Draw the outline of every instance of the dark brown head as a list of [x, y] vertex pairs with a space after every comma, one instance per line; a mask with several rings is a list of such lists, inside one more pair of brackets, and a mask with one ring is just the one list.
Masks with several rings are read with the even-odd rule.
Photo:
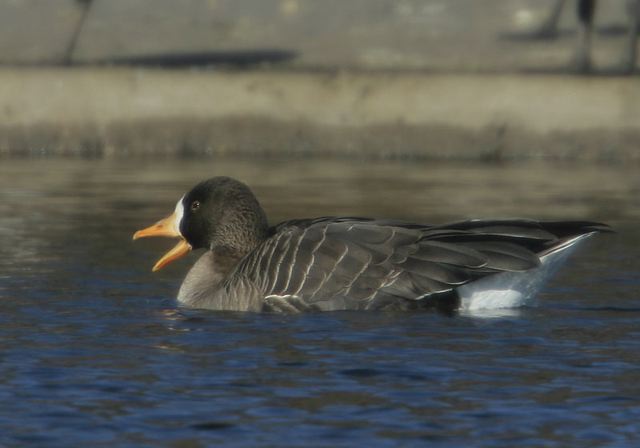
[[154, 271], [181, 257], [193, 249], [205, 248], [210, 250], [227, 253], [235, 257], [241, 257], [250, 251], [266, 237], [268, 226], [265, 214], [252, 192], [245, 184], [228, 177], [214, 177], [198, 184], [178, 201], [173, 214], [153, 225], [134, 234], [134, 239], [152, 236], [170, 236], [182, 238], [177, 246], [160, 259], [154, 267]]

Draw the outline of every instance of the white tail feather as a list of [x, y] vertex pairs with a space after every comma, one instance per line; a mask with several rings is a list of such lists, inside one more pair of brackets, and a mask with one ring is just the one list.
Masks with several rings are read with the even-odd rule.
[[525, 305], [538, 294], [544, 285], [558, 270], [568, 257], [582, 241], [597, 232], [593, 232], [569, 239], [541, 254], [540, 258], [541, 264], [536, 268], [522, 272], [506, 272], [486, 277], [477, 281], [472, 282], [457, 288], [461, 303], [460, 310], [471, 314], [475, 311], [519, 307]]

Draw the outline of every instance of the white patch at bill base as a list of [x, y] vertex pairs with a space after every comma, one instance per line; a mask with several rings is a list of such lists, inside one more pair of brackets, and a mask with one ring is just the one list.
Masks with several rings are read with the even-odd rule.
[[174, 212], [174, 224], [173, 222], [174, 230], [179, 234], [181, 234], [180, 229], [181, 222], [183, 218], [184, 214], [184, 207], [183, 202], [184, 196], [180, 198], [180, 199], [177, 203]]

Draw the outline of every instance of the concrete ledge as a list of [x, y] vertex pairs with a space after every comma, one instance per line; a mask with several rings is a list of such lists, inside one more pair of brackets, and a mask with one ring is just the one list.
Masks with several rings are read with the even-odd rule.
[[253, 154], [356, 155], [362, 157], [408, 157], [442, 159], [551, 159], [624, 161], [640, 159], [640, 81], [632, 78], [579, 77], [543, 75], [433, 75], [410, 72], [382, 73], [369, 72], [325, 73], [262, 71], [232, 72], [87, 68], [38, 70], [8, 69], [0, 71], [0, 154], [64, 154], [110, 156], [138, 154]]

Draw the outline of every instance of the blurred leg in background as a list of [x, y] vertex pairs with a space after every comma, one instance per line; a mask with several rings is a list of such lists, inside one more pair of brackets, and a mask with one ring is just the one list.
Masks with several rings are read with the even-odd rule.
[[576, 7], [577, 16], [579, 20], [579, 34], [573, 61], [574, 67], [577, 72], [583, 73], [590, 72], [592, 65], [591, 54], [593, 27], [596, 4], [596, 0], [578, 0]]
[[71, 65], [78, 41], [87, 18], [93, 0], [75, 0], [79, 9], [79, 17], [64, 55], [63, 61], [64, 65]]
[[[571, 68], [578, 73], [588, 73], [593, 69], [592, 58], [592, 43], [597, 0], [576, 0], [576, 16], [578, 20], [579, 28], [572, 60]], [[627, 36], [625, 40], [625, 46], [620, 63], [620, 72], [627, 74], [634, 73], [637, 61], [638, 37], [640, 30], [640, 0], [626, 0], [627, 23]], [[568, 0], [555, 0], [546, 18], [528, 37], [543, 40], [558, 38], [560, 18]]]
[[640, 0], [627, 0], [628, 31], [626, 47], [624, 51], [621, 63], [621, 67], [624, 72], [629, 74], [634, 72], [636, 66], [638, 43], [638, 34], [640, 31]]

